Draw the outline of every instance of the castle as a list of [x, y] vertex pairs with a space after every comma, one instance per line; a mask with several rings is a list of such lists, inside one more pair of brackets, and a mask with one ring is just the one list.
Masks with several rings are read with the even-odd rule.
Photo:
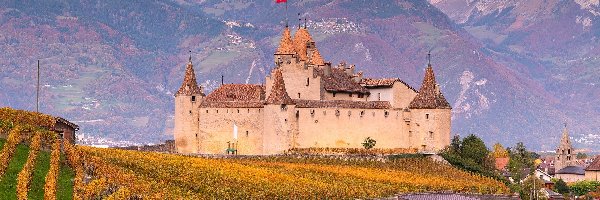
[[174, 134], [176, 150], [180, 153], [223, 154], [230, 152], [251, 155], [278, 154], [292, 148], [327, 147], [334, 148], [361, 148], [365, 138], [370, 137], [376, 140], [376, 148], [416, 148], [427, 152], [437, 151], [450, 144], [451, 116], [451, 107], [441, 92], [435, 78], [431, 63], [427, 66], [420, 90], [416, 90], [398, 78], [373, 79], [364, 77], [362, 72], [355, 73], [355, 66], [342, 63], [334, 67], [322, 58], [307, 28], [299, 28], [292, 38], [289, 28], [285, 27], [279, 46], [274, 55], [274, 68], [267, 77], [264, 85], [244, 84], [224, 84], [206, 96], [202, 87], [197, 84], [191, 59], [187, 65], [183, 84], [175, 95], [175, 119]]

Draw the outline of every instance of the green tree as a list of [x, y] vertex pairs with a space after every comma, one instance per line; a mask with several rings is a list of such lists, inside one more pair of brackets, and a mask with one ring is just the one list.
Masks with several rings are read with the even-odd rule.
[[514, 148], [509, 149], [509, 153], [510, 159], [508, 165], [508, 169], [511, 174], [513, 180], [518, 182], [524, 178], [522, 174], [524, 170], [529, 169], [528, 174], [534, 171], [534, 159], [531, 154], [526, 148], [522, 142], [518, 142]]
[[367, 137], [362, 144], [364, 148], [368, 150], [369, 149], [373, 148], [376, 144], [376, 141], [373, 139], [369, 137]]
[[576, 158], [579, 159], [585, 159], [589, 156], [585, 153], [579, 152], [578, 154], [577, 152]]
[[596, 181], [589, 181], [585, 180], [583, 181], [579, 181], [574, 183], [569, 187], [571, 192], [576, 195], [579, 196], [585, 195], [586, 194], [597, 189], [600, 185], [600, 182]]
[[520, 193], [521, 199], [540, 199], [543, 195], [541, 191], [541, 190], [544, 186], [544, 182], [540, 179], [534, 176], [528, 176], [523, 182], [523, 184], [522, 189]]
[[467, 159], [471, 159], [473, 161], [477, 163], [485, 163], [487, 159], [490, 152], [489, 151], [482, 140], [476, 136], [472, 134], [463, 139], [462, 144], [460, 148], [460, 154], [463, 158]]
[[568, 194], [569, 192], [569, 188], [567, 184], [561, 179], [559, 179], [555, 182], [554, 187], [555, 192], [562, 194]]
[[460, 152], [461, 140], [459, 135], [455, 135], [455, 137], [454, 135], [451, 141], [450, 147], [450, 151], [451, 150], [458, 153]]

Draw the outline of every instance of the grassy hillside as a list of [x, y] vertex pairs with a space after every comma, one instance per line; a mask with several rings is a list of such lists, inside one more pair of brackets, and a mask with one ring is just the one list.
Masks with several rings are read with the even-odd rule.
[[[29, 148], [27, 145], [19, 144], [13, 158], [10, 162], [5, 176], [0, 179], [0, 196], [3, 199], [17, 199], [16, 194], [17, 176], [23, 167], [27, 159]], [[45, 177], [49, 168], [50, 156], [50, 152], [41, 151], [38, 156], [34, 171], [34, 175], [31, 183], [30, 190], [28, 194], [29, 199], [44, 199], [44, 191]], [[71, 181], [74, 176], [73, 172], [67, 165], [61, 165], [60, 170], [57, 192], [57, 199], [72, 199], [73, 186]], [[0, 139], [0, 150], [4, 145], [6, 139]]]
[[105, 185], [120, 185], [119, 190], [127, 191], [128, 196], [133, 195], [145, 198], [188, 199], [270, 199], [275, 198], [310, 199], [316, 197], [330, 199], [381, 198], [403, 193], [448, 191], [459, 193], [504, 194], [510, 192], [502, 183], [489, 178], [459, 170], [450, 166], [435, 162], [425, 158], [413, 158], [397, 159], [389, 162], [365, 161], [349, 161], [320, 158], [301, 158], [282, 156], [277, 157], [212, 159], [157, 153], [110, 149], [102, 149], [90, 147], [76, 146], [84, 163], [96, 166], [94, 185], [101, 187], [92, 188], [93, 191], [106, 191]]

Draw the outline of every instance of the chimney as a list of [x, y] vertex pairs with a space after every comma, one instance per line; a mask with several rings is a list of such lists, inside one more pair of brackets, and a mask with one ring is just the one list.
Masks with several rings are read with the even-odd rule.
[[363, 71], [359, 71], [358, 73], [354, 75], [353, 80], [358, 83], [362, 80], [363, 76]]
[[324, 74], [326, 76], [327, 76], [331, 74], [331, 64], [329, 61], [327, 64], [326, 62], [323, 68]]
[[355, 65], [349, 65], [351, 66], [344, 69], [347, 74], [351, 76], [355, 75], [354, 74]]

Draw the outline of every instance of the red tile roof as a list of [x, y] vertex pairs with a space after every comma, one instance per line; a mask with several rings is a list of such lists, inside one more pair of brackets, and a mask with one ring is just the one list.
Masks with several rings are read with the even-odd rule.
[[597, 156], [593, 161], [585, 170], [588, 171], [600, 171], [600, 156]]
[[317, 48], [315, 48], [313, 53], [312, 54], [311, 60], [312, 64], [319, 66], [323, 66], [325, 64], [324, 60], [321, 55]]
[[189, 62], [186, 67], [186, 71], [185, 73], [184, 80], [180, 88], [175, 94], [175, 96], [184, 95], [188, 96], [193, 95], [199, 95], [204, 96], [204, 94], [202, 90], [198, 85], [196, 79], [195, 73], [194, 72], [193, 65], [190, 58]]
[[409, 105], [409, 109], [451, 109], [451, 107], [439, 89], [439, 87], [436, 82], [434, 73], [430, 64], [426, 70], [424, 79], [421, 87], [418, 93], [414, 99], [413, 99]]
[[360, 101], [338, 100], [330, 100], [326, 101], [322, 100], [302, 100], [296, 99], [298, 100], [294, 100], [297, 108], [345, 108], [368, 109], [391, 109], [391, 104], [387, 101]]
[[495, 161], [495, 166], [497, 170], [505, 170], [510, 160], [511, 159], [507, 157], [505, 158], [496, 158]]
[[282, 73], [280, 68], [275, 68], [274, 71], [273, 80], [273, 84], [268, 98], [266, 99], [266, 103], [271, 104], [295, 104], [292, 100], [288, 95], [286, 91], [285, 84]]
[[400, 79], [398, 78], [383, 78], [379, 79], [369, 78], [362, 78], [360, 84], [361, 85], [368, 88], [385, 87], [392, 87], [395, 82], [399, 82], [403, 84], [413, 91], [417, 92], [418, 91]]
[[367, 94], [370, 92], [366, 88], [362, 86], [358, 83], [354, 81], [352, 76], [346, 73], [343, 68], [332, 67], [330, 75], [325, 75], [323, 67], [318, 67], [317, 70], [322, 79], [325, 90], [332, 92], [337, 92], [358, 93]]
[[285, 27], [284, 32], [283, 30], [282, 36], [279, 47], [276, 52], [276, 54], [293, 54], [295, 53], [294, 44], [293, 44], [290, 31], [288, 27]]
[[260, 108], [264, 107], [264, 101], [256, 102], [233, 101], [231, 101], [213, 102], [211, 101], [203, 101], [200, 107], [205, 108]]
[[218, 88], [208, 95], [205, 98], [204, 102], [259, 102], [264, 100], [265, 93], [264, 90], [264, 86], [260, 85], [246, 84], [224, 84]]
[[295, 34], [293, 40], [293, 42], [295, 50], [299, 55], [300, 60], [307, 60], [307, 42], [312, 42], [313, 40], [310, 34], [306, 28], [300, 28]]

